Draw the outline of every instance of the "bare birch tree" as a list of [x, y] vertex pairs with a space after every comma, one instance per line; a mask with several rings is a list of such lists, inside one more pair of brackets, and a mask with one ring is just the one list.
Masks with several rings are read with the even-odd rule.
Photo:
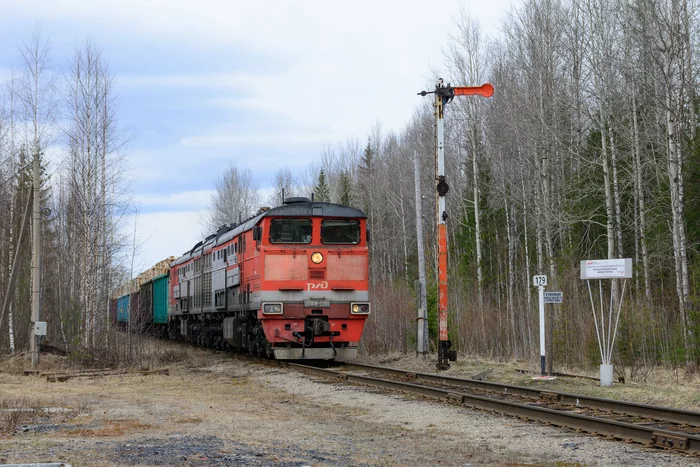
[[253, 214], [259, 208], [260, 198], [258, 185], [249, 169], [239, 169], [231, 162], [228, 168], [224, 170], [223, 175], [216, 182], [216, 190], [212, 196], [209, 216], [206, 222], [207, 233], [215, 232], [220, 227], [225, 224], [235, 224]]
[[[90, 40], [76, 49], [67, 67], [64, 78], [66, 87], [65, 102], [67, 124], [64, 129], [67, 144], [63, 165], [65, 186], [61, 187], [62, 208], [65, 263], [70, 269], [70, 276], [63, 285], [72, 296], [78, 297], [80, 318], [75, 317], [79, 323], [80, 343], [84, 348], [95, 349], [99, 344], [98, 339], [105, 331], [116, 239], [114, 215], [118, 214], [118, 187], [122, 180], [120, 151], [128, 138], [117, 126], [115, 114], [116, 109], [114, 88], [107, 64], [101, 52]], [[61, 313], [76, 312], [75, 308], [71, 307]]]

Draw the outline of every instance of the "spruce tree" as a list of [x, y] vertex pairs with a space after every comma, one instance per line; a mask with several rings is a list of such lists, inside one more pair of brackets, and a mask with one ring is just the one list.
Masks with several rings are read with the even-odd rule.
[[352, 196], [351, 185], [351, 180], [350, 175], [347, 170], [343, 170], [340, 174], [339, 183], [340, 187], [340, 192], [339, 203], [344, 205], [351, 206], [353, 202]]
[[314, 188], [314, 200], [318, 202], [330, 202], [330, 192], [329, 187], [326, 180], [325, 170], [321, 169], [316, 186]]

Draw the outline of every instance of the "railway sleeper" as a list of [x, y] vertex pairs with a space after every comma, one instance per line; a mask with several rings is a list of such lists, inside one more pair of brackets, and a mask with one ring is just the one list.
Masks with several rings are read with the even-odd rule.
[[562, 396], [559, 394], [551, 392], [546, 391], [542, 391], [541, 393], [540, 391], [540, 400], [544, 402], [553, 403], [554, 403], [558, 402], [562, 400]]

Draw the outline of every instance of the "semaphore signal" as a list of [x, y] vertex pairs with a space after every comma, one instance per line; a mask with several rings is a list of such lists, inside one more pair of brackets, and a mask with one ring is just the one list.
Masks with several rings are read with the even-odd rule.
[[492, 96], [494, 89], [492, 85], [488, 83], [475, 87], [452, 87], [449, 83], [445, 86], [441, 78], [437, 80], [435, 91], [420, 91], [418, 95], [436, 94], [434, 104], [436, 121], [436, 152], [435, 156], [437, 200], [438, 270], [438, 302], [439, 324], [439, 337], [437, 370], [447, 370], [450, 366], [449, 361], [456, 361], [456, 351], [451, 350], [451, 343], [448, 338], [447, 321], [448, 308], [447, 281], [447, 239], [446, 222], [447, 218], [445, 197], [449, 189], [445, 175], [444, 146], [444, 115], [445, 105], [451, 101], [455, 96], [466, 95], [478, 95], [488, 98]]

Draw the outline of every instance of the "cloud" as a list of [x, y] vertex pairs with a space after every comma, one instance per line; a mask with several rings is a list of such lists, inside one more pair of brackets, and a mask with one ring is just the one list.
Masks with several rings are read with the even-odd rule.
[[200, 211], [206, 209], [210, 203], [211, 198], [215, 190], [196, 190], [191, 191], [168, 193], [159, 193], [155, 194], [143, 193], [136, 196], [135, 200], [138, 204], [142, 213], [147, 213], [184, 210], [189, 211]]
[[[346, 134], [364, 134], [377, 119], [396, 131], [408, 120], [418, 101], [415, 95], [430, 75], [429, 66], [441, 60], [441, 50], [453, 25], [447, 13], [442, 21], [435, 21], [435, 5], [428, 0], [408, 2], [398, 8], [391, 2], [360, 1], [348, 3], [317, 1], [296, 2], [274, 1], [265, 2], [175, 1], [165, 3], [128, 0], [117, 2], [85, 2], [62, 0], [51, 3], [30, 0], [9, 4], [17, 10], [48, 19], [92, 25], [83, 28], [101, 31], [98, 36], [118, 35], [122, 43], [144, 44], [141, 51], [150, 50], [157, 62], [159, 53], [153, 44], [160, 44], [170, 50], [180, 50], [182, 56], [201, 55], [211, 64], [230, 63], [229, 70], [222, 73], [188, 73], [184, 70], [171, 74], [119, 75], [118, 82], [125, 86], [213, 86], [238, 90], [254, 97], [245, 103], [261, 109], [286, 115], [304, 123], [324, 121]], [[257, 56], [263, 61], [282, 64], [267, 70], [256, 62]], [[128, 26], [129, 35], [121, 28]]]
[[209, 72], [207, 73], [149, 74], [132, 74], [127, 73], [116, 75], [115, 80], [116, 84], [124, 88], [137, 87], [135, 88], [152, 87], [204, 87], [233, 88], [237, 89], [242, 88], [256, 80], [254, 76], [248, 74], [235, 72]]
[[318, 133], [292, 132], [258, 132], [253, 133], [229, 134], [225, 133], [188, 137], [184, 138], [180, 141], [180, 145], [184, 147], [205, 148], [225, 148], [238, 147], [242, 145], [257, 144], [263, 143], [267, 145], [284, 146], [291, 144], [302, 143], [318, 143], [323, 141], [334, 140], [344, 135], [332, 132]]

